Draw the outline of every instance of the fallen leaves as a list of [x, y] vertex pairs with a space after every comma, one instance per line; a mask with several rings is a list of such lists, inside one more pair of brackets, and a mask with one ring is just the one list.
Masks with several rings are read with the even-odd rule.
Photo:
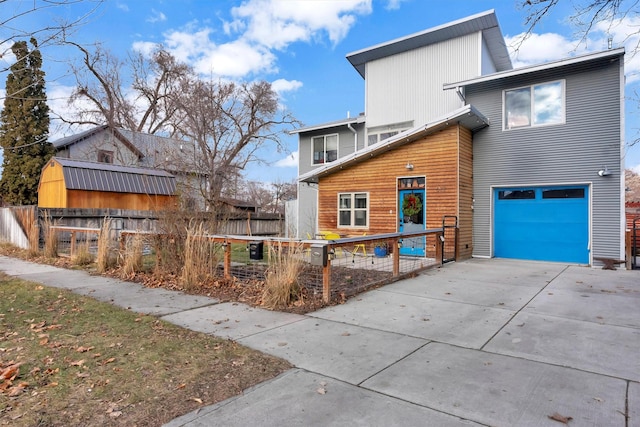
[[23, 381], [14, 386], [14, 382], [19, 375], [21, 363], [15, 363], [12, 361], [5, 364], [0, 364], [0, 393], [7, 395], [9, 397], [14, 397], [20, 394], [29, 384]]
[[571, 416], [564, 416], [556, 412], [553, 414], [548, 416], [549, 419], [560, 422], [560, 423], [567, 424], [573, 419]]

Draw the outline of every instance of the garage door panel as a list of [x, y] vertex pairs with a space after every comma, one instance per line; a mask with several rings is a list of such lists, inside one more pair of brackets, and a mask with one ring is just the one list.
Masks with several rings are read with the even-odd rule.
[[[588, 212], [587, 187], [581, 187], [556, 187], [505, 189], [497, 189], [494, 194], [494, 255], [498, 257], [539, 260], [589, 263], [588, 236]], [[544, 194], [550, 198], [543, 198]]]

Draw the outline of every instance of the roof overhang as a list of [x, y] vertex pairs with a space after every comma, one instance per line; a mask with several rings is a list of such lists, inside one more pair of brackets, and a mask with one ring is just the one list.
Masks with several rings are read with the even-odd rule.
[[452, 125], [461, 125], [469, 130], [474, 131], [481, 129], [489, 125], [489, 120], [470, 104], [465, 106], [429, 123], [409, 129], [394, 136], [372, 145], [364, 149], [343, 157], [333, 162], [312, 170], [298, 177], [298, 182], [317, 183], [321, 177], [323, 177], [365, 161], [376, 156], [432, 134], [444, 129]]
[[358, 116], [339, 120], [315, 125], [306, 127], [303, 127], [289, 131], [288, 134], [291, 135], [302, 133], [315, 131], [320, 130], [324, 130], [332, 128], [346, 126], [352, 124], [365, 123], [365, 115], [360, 115]]
[[365, 78], [365, 63], [404, 52], [481, 31], [497, 70], [507, 70], [513, 68], [510, 58], [494, 9], [487, 11], [403, 37], [399, 38], [350, 53], [346, 57], [362, 77]]
[[607, 60], [616, 57], [623, 56], [625, 52], [625, 48], [620, 48], [567, 58], [561, 60], [505, 71], [495, 73], [455, 83], [446, 83], [442, 86], [444, 90], [457, 89], [457, 88], [495, 81], [511, 77], [523, 75], [566, 67], [583, 65], [590, 62], [600, 60]]

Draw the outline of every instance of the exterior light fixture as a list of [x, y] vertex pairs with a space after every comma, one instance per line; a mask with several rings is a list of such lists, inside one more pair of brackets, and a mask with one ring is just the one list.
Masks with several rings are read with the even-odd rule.
[[598, 171], [598, 175], [601, 177], [609, 176], [613, 173], [607, 168], [606, 164], [602, 169]]
[[410, 171], [414, 169], [414, 165], [409, 162], [408, 162], [405, 167], [406, 169]]

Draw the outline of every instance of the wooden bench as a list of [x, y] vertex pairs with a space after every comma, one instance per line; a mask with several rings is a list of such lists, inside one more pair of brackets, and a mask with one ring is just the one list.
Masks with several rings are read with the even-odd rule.
[[600, 261], [604, 264], [602, 268], [602, 269], [609, 270], [616, 270], [615, 264], [623, 264], [627, 261], [617, 259], [602, 257], [594, 257], [594, 260]]

